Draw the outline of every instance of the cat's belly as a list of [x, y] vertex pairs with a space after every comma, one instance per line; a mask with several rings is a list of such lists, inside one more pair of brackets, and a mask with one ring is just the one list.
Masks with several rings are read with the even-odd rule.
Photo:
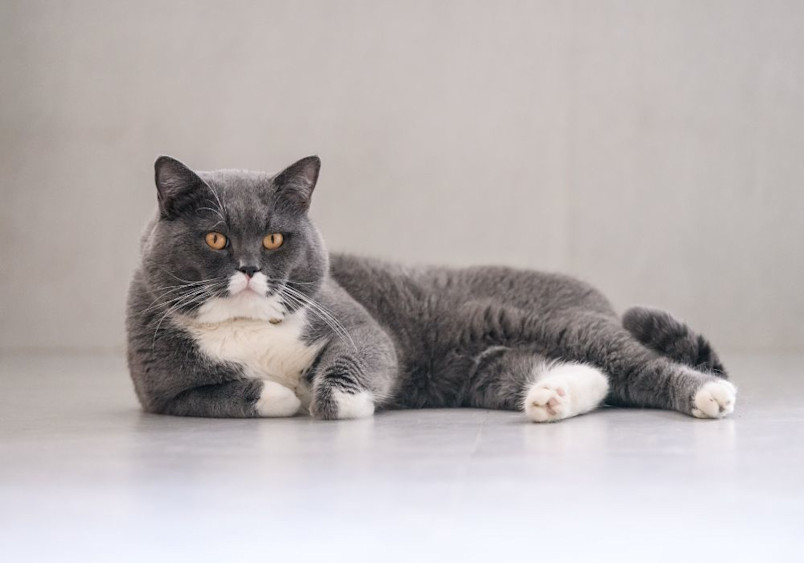
[[292, 389], [305, 404], [309, 396], [309, 391], [301, 376], [314, 360], [324, 344], [323, 342], [307, 343], [302, 337], [306, 322], [304, 310], [293, 315], [285, 318], [283, 322], [275, 325], [265, 320], [235, 319], [219, 323], [189, 323], [185, 326], [191, 333], [201, 352], [213, 360], [223, 362], [233, 362], [242, 365], [245, 376], [273, 381]]

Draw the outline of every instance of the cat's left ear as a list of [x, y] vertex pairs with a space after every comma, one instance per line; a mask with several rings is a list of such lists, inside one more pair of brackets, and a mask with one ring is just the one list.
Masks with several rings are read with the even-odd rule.
[[277, 201], [288, 205], [301, 212], [306, 212], [309, 208], [312, 195], [317, 182], [321, 165], [321, 159], [317, 156], [308, 156], [291, 165], [281, 172], [273, 179], [272, 184], [277, 194]]

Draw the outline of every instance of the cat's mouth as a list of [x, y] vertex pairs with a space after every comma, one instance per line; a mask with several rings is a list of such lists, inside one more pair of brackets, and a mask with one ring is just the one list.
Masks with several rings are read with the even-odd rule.
[[230, 297], [241, 297], [254, 296], [265, 297], [266, 295], [255, 288], [251, 286], [244, 287], [245, 288], [230, 294]]
[[230, 277], [228, 288], [229, 297], [242, 297], [247, 298], [256, 296], [266, 298], [268, 293], [267, 279], [265, 275], [258, 272], [253, 275], [249, 275], [241, 272], [237, 272]]

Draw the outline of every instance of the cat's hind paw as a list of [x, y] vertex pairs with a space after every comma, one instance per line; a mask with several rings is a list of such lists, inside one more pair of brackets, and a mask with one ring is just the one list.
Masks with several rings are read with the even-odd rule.
[[695, 394], [693, 401], [692, 415], [698, 418], [722, 418], [733, 412], [736, 400], [736, 387], [728, 381], [724, 380], [711, 381], [703, 385]]
[[570, 406], [570, 400], [566, 387], [558, 383], [554, 384], [549, 382], [545, 382], [536, 385], [529, 391], [525, 404], [525, 412], [529, 419], [535, 422], [549, 422], [563, 419], [572, 416]]
[[588, 412], [600, 406], [608, 391], [608, 379], [599, 369], [585, 364], [573, 363], [560, 363], [541, 367], [536, 379], [527, 394], [524, 405], [524, 410], [528, 418], [535, 422], [553, 422]]

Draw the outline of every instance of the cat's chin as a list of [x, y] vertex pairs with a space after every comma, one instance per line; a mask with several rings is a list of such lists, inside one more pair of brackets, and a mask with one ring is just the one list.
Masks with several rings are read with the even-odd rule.
[[268, 297], [249, 290], [243, 290], [232, 296], [226, 297], [214, 297], [205, 302], [198, 310], [193, 320], [198, 323], [220, 323], [240, 319], [273, 321], [284, 318], [285, 311], [280, 300], [275, 296]]

